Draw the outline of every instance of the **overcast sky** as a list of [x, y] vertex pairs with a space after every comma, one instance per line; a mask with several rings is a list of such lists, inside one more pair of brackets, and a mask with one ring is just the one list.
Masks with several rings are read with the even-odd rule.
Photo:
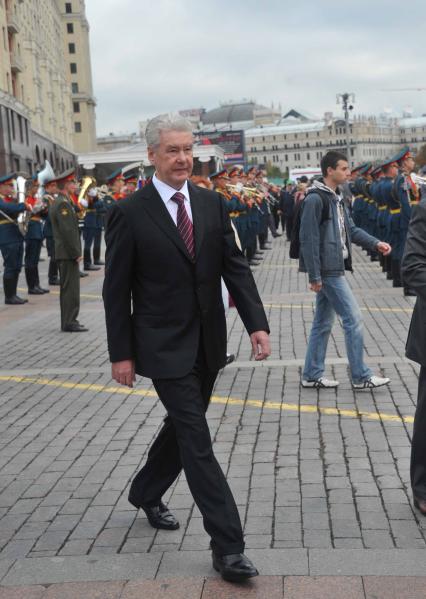
[[387, 109], [399, 116], [406, 107], [411, 107], [416, 115], [426, 113], [426, 91], [385, 92], [380, 90], [426, 87], [426, 2], [419, 0], [404, 2], [393, 0], [358, 0], [354, 2], [331, 0], [227, 0], [86, 0], [86, 10], [91, 29], [90, 34], [94, 92], [97, 99], [97, 135], [137, 131], [139, 121], [160, 113], [198, 107], [213, 108], [225, 101], [247, 98], [268, 106], [281, 104], [283, 111], [293, 107], [307, 110], [319, 116], [326, 111], [337, 113], [341, 110], [336, 104], [336, 93], [355, 92], [355, 113], [377, 114]]

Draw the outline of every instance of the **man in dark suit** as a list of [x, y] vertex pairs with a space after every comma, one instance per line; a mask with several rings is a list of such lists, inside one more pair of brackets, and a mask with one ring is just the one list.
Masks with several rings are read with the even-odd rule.
[[128, 198], [112, 206], [107, 217], [105, 282], [103, 288], [109, 352], [112, 365], [112, 376], [118, 383], [132, 387], [136, 373], [150, 378], [167, 412], [163, 427], [150, 449], [146, 464], [133, 480], [128, 499], [136, 507], [144, 510], [151, 525], [157, 528], [176, 529], [180, 525], [162, 502], [162, 497], [183, 469], [191, 492], [202, 514], [205, 528], [211, 538], [214, 566], [226, 580], [237, 581], [257, 575], [257, 571], [245, 555], [242, 529], [237, 507], [224, 475], [214, 455], [205, 414], [217, 374], [226, 362], [226, 325], [221, 292], [222, 276], [249, 334], [256, 360], [265, 359], [270, 353], [268, 322], [250, 270], [235, 242], [235, 237], [225, 206], [217, 193], [194, 186], [188, 181], [192, 170], [192, 126], [180, 117], [157, 117], [148, 124], [146, 134], [149, 157], [156, 170], [153, 181]]
[[406, 347], [406, 356], [421, 365], [418, 386], [418, 397], [413, 429], [410, 472], [414, 503], [421, 513], [426, 516], [426, 243], [426, 203], [424, 199], [419, 205], [413, 207], [413, 215], [410, 221], [402, 264], [402, 277], [405, 285], [416, 292], [417, 298], [412, 317]]

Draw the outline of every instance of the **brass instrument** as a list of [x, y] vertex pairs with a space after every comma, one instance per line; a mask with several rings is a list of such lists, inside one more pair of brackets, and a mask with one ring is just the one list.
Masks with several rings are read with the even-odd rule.
[[246, 196], [250, 197], [254, 197], [263, 198], [263, 193], [259, 192], [256, 187], [251, 187], [241, 186], [230, 184], [226, 184], [227, 189], [232, 192], [236, 192], [239, 193], [243, 192]]
[[415, 173], [411, 173], [410, 176], [410, 177], [414, 183], [420, 187], [426, 185], [426, 176], [421, 176]]
[[[16, 197], [17, 203], [25, 203], [26, 198], [26, 194], [27, 180], [22, 176], [17, 176], [15, 183], [15, 187]], [[32, 212], [29, 208], [25, 208], [27, 209], [19, 214], [16, 221], [20, 232], [24, 237], [28, 230], [29, 223], [31, 216]]]
[[37, 174], [37, 179], [39, 186], [36, 195], [37, 201], [33, 209], [35, 213], [41, 212], [50, 206], [54, 199], [54, 198], [45, 192], [44, 186], [51, 181], [55, 179], [55, 174], [52, 167], [46, 159], [44, 169]]
[[78, 197], [78, 204], [79, 210], [77, 214], [78, 218], [82, 220], [85, 218], [86, 213], [88, 205], [87, 194], [90, 188], [95, 187], [97, 183], [95, 178], [90, 176], [85, 176], [82, 180], [81, 188]]

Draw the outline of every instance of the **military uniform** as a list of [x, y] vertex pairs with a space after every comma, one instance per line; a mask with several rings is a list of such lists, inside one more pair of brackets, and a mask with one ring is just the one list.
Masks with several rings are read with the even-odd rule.
[[24, 244], [24, 239], [19, 229], [17, 222], [18, 215], [25, 211], [26, 207], [25, 203], [14, 203], [9, 195], [13, 192], [13, 181], [15, 178], [15, 173], [0, 177], [0, 249], [4, 263], [3, 283], [5, 299], [5, 304], [18, 305], [28, 302], [17, 295], [17, 286], [20, 272], [22, 267]]
[[33, 207], [33, 213], [29, 221], [27, 232], [25, 236], [25, 257], [24, 259], [26, 279], [28, 287], [28, 293], [34, 295], [41, 295], [49, 292], [49, 290], [45, 289], [40, 286], [39, 271], [38, 267], [39, 263], [43, 239], [43, 220], [42, 216], [47, 213], [45, 208], [41, 208], [39, 199], [30, 195], [27, 199], [27, 203]]
[[[78, 259], [81, 255], [81, 243], [78, 222], [78, 218], [73, 201], [68, 193], [59, 191], [50, 209], [50, 215], [55, 245], [55, 254], [60, 274], [60, 294], [61, 330], [68, 332], [78, 332], [87, 330], [77, 321], [80, 305], [80, 275]], [[65, 173], [57, 179], [58, 183], [62, 183], [75, 180], [75, 175], [73, 170]]]

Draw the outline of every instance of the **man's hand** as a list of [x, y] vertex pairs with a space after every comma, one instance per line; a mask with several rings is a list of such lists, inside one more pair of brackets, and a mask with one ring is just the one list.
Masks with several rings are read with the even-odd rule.
[[310, 288], [313, 292], [318, 293], [322, 288], [322, 282], [320, 281], [318, 282], [314, 282], [310, 283]]
[[82, 260], [82, 256], [79, 256], [75, 259], [77, 263], [80, 263]]
[[270, 342], [268, 333], [264, 331], [256, 331], [251, 334], [250, 338], [252, 345], [253, 354], [256, 361], [265, 360], [271, 353]]
[[135, 375], [135, 364], [133, 360], [125, 360], [121, 361], [112, 363], [112, 378], [119, 384], [127, 386], [131, 388], [133, 387], [133, 382], [136, 380]]
[[381, 242], [378, 242], [376, 246], [376, 250], [385, 256], [389, 255], [391, 253], [392, 249], [390, 245], [388, 243], [380, 241]]

